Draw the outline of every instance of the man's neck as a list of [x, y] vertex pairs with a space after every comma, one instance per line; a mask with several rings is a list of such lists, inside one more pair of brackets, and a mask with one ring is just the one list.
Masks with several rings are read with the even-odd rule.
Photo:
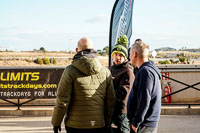
[[139, 69], [141, 67], [143, 63], [148, 62], [148, 59], [139, 59], [138, 63], [136, 65]]

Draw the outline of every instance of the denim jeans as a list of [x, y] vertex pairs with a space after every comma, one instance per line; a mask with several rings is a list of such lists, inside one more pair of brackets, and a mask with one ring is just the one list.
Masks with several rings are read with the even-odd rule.
[[[138, 128], [137, 133], [153, 133], [157, 133], [157, 127], [155, 128], [144, 126], [142, 126]], [[130, 133], [135, 133], [137, 132], [135, 132], [131, 129]]]
[[130, 128], [129, 124], [129, 120], [127, 119], [127, 115], [125, 114], [123, 114], [119, 116], [119, 120], [118, 125], [117, 123], [118, 128], [111, 128], [111, 132], [114, 133], [129, 133]]
[[157, 133], [157, 126], [156, 128], [144, 126], [138, 128], [138, 132], [136, 133]]

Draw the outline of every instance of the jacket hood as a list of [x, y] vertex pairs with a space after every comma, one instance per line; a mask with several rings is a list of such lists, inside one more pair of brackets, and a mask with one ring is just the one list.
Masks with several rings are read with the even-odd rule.
[[161, 74], [159, 68], [158, 70], [158, 66], [157, 68], [153, 62], [145, 62], [145, 64], [144, 62], [140, 68], [143, 66], [147, 66], [153, 69], [153, 71], [154, 69], [157, 74], [158, 74], [160, 80], [161, 78]]
[[102, 67], [102, 65], [98, 60], [96, 56], [96, 52], [93, 50], [89, 49], [87, 50], [81, 51], [76, 54], [73, 59], [72, 65], [77, 69], [83, 73], [83, 74], [88, 75], [93, 75], [99, 73]]

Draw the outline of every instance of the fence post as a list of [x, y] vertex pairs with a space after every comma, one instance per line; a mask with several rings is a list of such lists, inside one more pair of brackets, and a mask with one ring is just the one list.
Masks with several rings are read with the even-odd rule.
[[17, 102], [18, 109], [16, 110], [20, 110], [20, 99], [18, 97], [18, 104]]

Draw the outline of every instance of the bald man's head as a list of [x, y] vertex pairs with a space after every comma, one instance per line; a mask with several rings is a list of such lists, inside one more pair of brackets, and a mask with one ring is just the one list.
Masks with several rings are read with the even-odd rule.
[[78, 51], [80, 51], [88, 49], [93, 49], [93, 44], [91, 40], [87, 38], [81, 38], [78, 42], [77, 49], [78, 47]]

